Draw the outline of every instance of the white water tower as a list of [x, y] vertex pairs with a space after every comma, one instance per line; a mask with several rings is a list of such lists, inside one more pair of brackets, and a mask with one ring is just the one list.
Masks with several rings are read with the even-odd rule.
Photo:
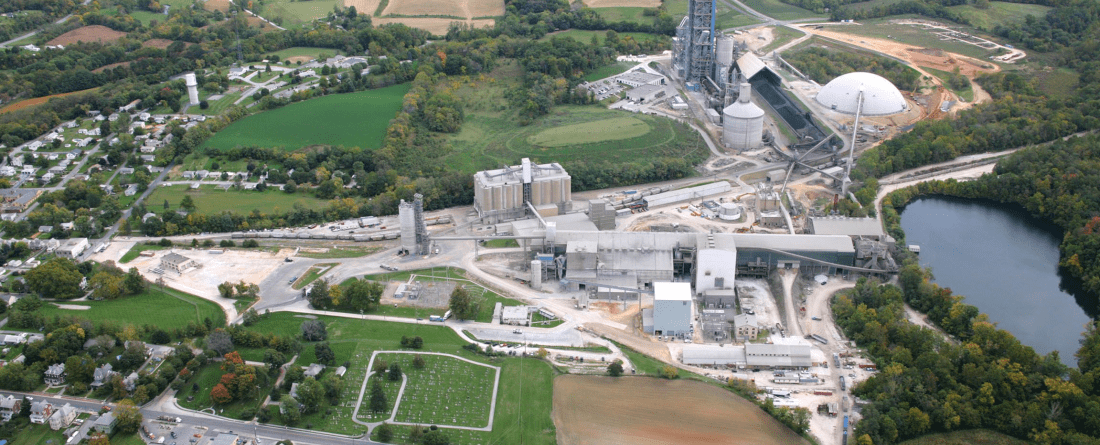
[[189, 99], [190, 105], [194, 106], [199, 104], [199, 97], [197, 88], [197, 84], [196, 75], [193, 73], [184, 74], [185, 83], [187, 88]]

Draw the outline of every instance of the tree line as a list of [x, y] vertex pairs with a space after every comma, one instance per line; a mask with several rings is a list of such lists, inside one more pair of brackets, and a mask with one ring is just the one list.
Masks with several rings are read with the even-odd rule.
[[825, 84], [841, 75], [857, 71], [870, 72], [884, 77], [900, 89], [907, 91], [916, 91], [919, 86], [920, 74], [915, 70], [897, 61], [874, 55], [826, 49], [818, 46], [811, 46], [800, 50], [784, 54], [784, 59], [800, 70], [804, 74], [820, 84]]

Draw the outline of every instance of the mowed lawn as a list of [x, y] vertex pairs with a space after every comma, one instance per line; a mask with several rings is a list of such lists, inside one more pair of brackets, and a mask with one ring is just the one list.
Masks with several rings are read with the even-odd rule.
[[607, 7], [605, 8], [593, 8], [594, 11], [608, 22], [629, 22], [641, 24], [652, 24], [654, 21], [654, 16], [645, 16], [645, 10], [654, 8], [634, 7]]
[[568, 125], [547, 129], [528, 137], [528, 142], [534, 146], [557, 147], [622, 139], [646, 135], [651, 129], [647, 123], [631, 116], [625, 116]]
[[296, 204], [312, 209], [322, 209], [327, 203], [304, 192], [290, 194], [274, 189], [259, 192], [252, 190], [225, 190], [217, 186], [202, 186], [196, 190], [192, 190], [186, 185], [175, 185], [167, 187], [157, 187], [146, 200], [149, 206], [162, 206], [164, 201], [168, 201], [170, 209], [178, 208], [184, 196], [191, 196], [196, 206], [196, 213], [209, 215], [229, 211], [235, 213], [246, 214], [256, 210], [266, 214], [283, 213], [293, 208]]
[[305, 57], [316, 58], [321, 54], [335, 55], [343, 53], [341, 51], [330, 48], [308, 47], [291, 47], [268, 54], [271, 55], [276, 55], [282, 60], [292, 57]]
[[313, 145], [328, 145], [374, 149], [379, 148], [390, 120], [394, 118], [410, 85], [403, 84], [380, 89], [344, 94], [335, 94], [291, 104], [280, 108], [249, 116], [234, 123], [217, 133], [206, 142], [205, 146], [227, 149], [239, 146], [277, 147], [290, 151]]
[[311, 22], [315, 19], [325, 17], [328, 13], [333, 11], [335, 5], [343, 6], [342, 0], [314, 0], [303, 2], [296, 2], [289, 0], [274, 0], [265, 3], [262, 15], [266, 18], [273, 20], [277, 17], [282, 17], [284, 27], [292, 27]]
[[62, 303], [90, 307], [86, 310], [62, 309], [51, 303], [46, 303], [37, 312], [51, 318], [56, 315], [65, 316], [76, 316], [96, 322], [110, 322], [122, 325], [154, 325], [166, 331], [185, 327], [189, 322], [203, 323], [204, 318], [210, 318], [216, 326], [224, 326], [226, 317], [224, 312], [216, 303], [166, 287], [162, 292], [159, 286], [151, 285], [143, 294], [111, 300]]

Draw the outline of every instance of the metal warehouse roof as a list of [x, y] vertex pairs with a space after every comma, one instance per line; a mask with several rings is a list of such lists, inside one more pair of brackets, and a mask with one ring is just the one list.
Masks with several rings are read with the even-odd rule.
[[849, 253], [856, 253], [851, 237], [840, 235], [801, 235], [779, 234], [736, 234], [730, 234], [738, 249], [767, 248], [783, 251], [819, 251]]
[[689, 344], [683, 346], [682, 359], [683, 363], [689, 365], [715, 365], [742, 364], [746, 363], [745, 348], [740, 346], [721, 347], [716, 345], [699, 345]]
[[746, 363], [751, 366], [792, 367], [808, 367], [812, 365], [811, 352], [811, 346], [806, 344], [754, 344], [750, 343], [745, 345]]
[[810, 219], [814, 234], [821, 235], [838, 235], [882, 237], [884, 233], [881, 225], [877, 219], [868, 217], [864, 218], [834, 217], [816, 217]]
[[731, 188], [730, 184], [724, 180], [718, 182], [661, 193], [644, 198], [648, 206], [657, 206], [675, 203], [714, 195], [729, 192]]

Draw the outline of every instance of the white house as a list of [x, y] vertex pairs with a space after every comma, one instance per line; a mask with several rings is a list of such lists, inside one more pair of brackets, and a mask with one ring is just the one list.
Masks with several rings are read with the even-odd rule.
[[9, 165], [5, 165], [5, 166], [0, 167], [0, 176], [9, 176], [7, 177], [13, 176], [17, 173], [14, 167]]
[[66, 427], [70, 425], [76, 417], [76, 409], [71, 404], [67, 403], [54, 412], [49, 418], [50, 428], [56, 431]]

